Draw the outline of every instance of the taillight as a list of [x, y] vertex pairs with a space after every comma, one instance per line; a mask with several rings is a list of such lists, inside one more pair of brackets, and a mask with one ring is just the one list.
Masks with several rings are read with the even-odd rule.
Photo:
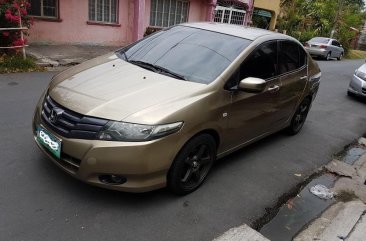
[[320, 45], [319, 47], [323, 49], [326, 49], [327, 47], [327, 45]]

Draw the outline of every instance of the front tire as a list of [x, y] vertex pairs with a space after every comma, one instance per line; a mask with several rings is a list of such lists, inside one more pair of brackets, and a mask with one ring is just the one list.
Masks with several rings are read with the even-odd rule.
[[291, 135], [295, 135], [300, 132], [304, 124], [308, 113], [310, 109], [311, 102], [310, 98], [305, 98], [301, 103], [297, 109], [292, 119], [289, 127], [287, 128], [287, 132]]
[[341, 61], [339, 60], [342, 60], [343, 56], [343, 53], [341, 53], [337, 59], [337, 60]]
[[202, 184], [210, 170], [213, 163], [216, 158], [216, 143], [212, 136], [206, 134], [202, 134], [195, 137], [188, 142], [186, 144], [180, 151], [174, 161], [169, 171], [167, 179], [167, 185], [170, 190], [174, 193], [180, 195], [184, 195], [192, 192], [198, 188]]

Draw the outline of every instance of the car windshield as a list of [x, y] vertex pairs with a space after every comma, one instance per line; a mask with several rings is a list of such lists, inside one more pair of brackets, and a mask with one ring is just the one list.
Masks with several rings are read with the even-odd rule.
[[215, 80], [252, 41], [234, 36], [219, 33], [190, 27], [180, 26], [176, 26], [165, 30], [161, 31], [119, 50], [117, 53], [119, 57], [131, 63], [162, 74], [166, 74], [175, 78], [200, 83], [208, 84]]
[[318, 37], [314, 37], [316, 38], [312, 38], [309, 42], [319, 43], [328, 44], [330, 39], [328, 38]]

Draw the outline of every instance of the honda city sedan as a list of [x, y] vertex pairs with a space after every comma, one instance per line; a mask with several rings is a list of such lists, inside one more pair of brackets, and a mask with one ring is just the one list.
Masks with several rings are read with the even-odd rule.
[[329, 60], [332, 58], [336, 58], [339, 60], [343, 59], [344, 54], [344, 50], [342, 46], [337, 40], [329, 38], [319, 37], [315, 37], [305, 43], [305, 48], [309, 53], [311, 56], [325, 58], [323, 59]]
[[264, 30], [239, 26], [211, 23], [186, 23], [165, 29], [112, 53], [90, 60], [56, 75], [42, 95], [36, 107], [33, 120], [34, 137], [38, 146], [56, 165], [69, 174], [87, 183], [110, 189], [132, 192], [143, 192], [165, 187], [177, 194], [187, 194], [198, 188], [206, 178], [215, 160], [284, 128], [291, 134], [297, 134], [303, 126], [318, 89], [321, 73], [319, 68], [298, 41], [288, 36]]

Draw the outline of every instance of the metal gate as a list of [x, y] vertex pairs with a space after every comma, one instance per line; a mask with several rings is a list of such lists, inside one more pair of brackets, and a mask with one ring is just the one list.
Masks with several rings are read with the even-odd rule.
[[226, 23], [240, 25], [244, 25], [244, 21], [246, 12], [245, 10], [236, 9], [232, 7], [215, 6], [217, 7], [215, 9], [214, 22], [222, 23]]

